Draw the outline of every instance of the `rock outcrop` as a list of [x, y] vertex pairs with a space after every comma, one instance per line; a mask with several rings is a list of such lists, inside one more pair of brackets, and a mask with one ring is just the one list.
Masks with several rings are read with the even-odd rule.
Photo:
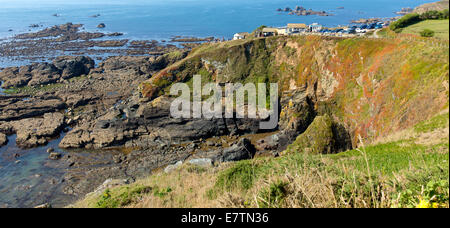
[[32, 97], [24, 96], [16, 95], [18, 96], [12, 95], [14, 96], [0, 96], [0, 122], [5, 121], [10, 121], [17, 120], [39, 116], [41, 116], [47, 113], [52, 113], [63, 109], [67, 106], [63, 102], [55, 97]]
[[346, 132], [338, 132], [343, 129], [337, 127], [336, 123], [327, 115], [317, 116], [305, 132], [298, 136], [294, 143], [289, 146], [285, 153], [304, 153], [323, 154], [327, 154], [336, 153], [347, 150], [352, 146], [348, 136], [348, 141], [340, 141], [342, 136]]
[[8, 142], [7, 136], [5, 134], [1, 133], [0, 134], [0, 147], [6, 145]]
[[27, 86], [33, 87], [55, 83], [64, 80], [83, 75], [89, 74], [90, 70], [94, 68], [95, 64], [91, 58], [87, 57], [81, 57], [65, 56], [63, 57], [59, 57], [52, 62], [54, 63], [37, 63], [30, 65], [19, 67], [9, 67], [0, 72], [0, 80], [4, 81], [1, 87], [6, 89]]
[[[315, 116], [327, 114], [350, 132], [353, 145], [357, 144], [359, 135], [370, 140], [413, 125], [430, 117], [444, 108], [447, 100], [448, 86], [439, 82], [448, 81], [447, 59], [449, 54], [445, 52], [449, 42], [432, 42], [428, 40], [406, 40], [402, 36], [395, 39], [372, 39], [368, 38], [356, 39], [326, 38], [318, 36], [302, 36], [298, 37], [280, 37], [242, 41], [231, 41], [226, 44], [211, 44], [207, 47], [193, 51], [188, 57], [162, 70], [140, 85], [140, 91], [145, 98], [151, 100], [165, 94], [173, 83], [190, 81], [193, 74], [201, 73], [217, 83], [267, 82], [278, 83], [281, 105], [279, 129], [286, 132], [294, 132], [293, 139], [308, 127]], [[434, 55], [424, 58], [412, 51], [424, 47]], [[433, 66], [426, 69], [412, 67], [411, 63], [419, 62]], [[418, 78], [423, 77], [430, 78], [430, 83], [425, 84]], [[434, 105], [424, 105], [428, 102]]]
[[49, 140], [57, 136], [58, 136], [65, 124], [64, 119], [64, 115], [60, 113], [45, 113], [42, 118], [32, 118], [24, 119], [2, 123], [0, 123], [0, 131], [4, 131], [10, 134], [13, 133], [17, 134], [16, 143], [18, 147], [23, 148], [30, 148], [38, 146], [47, 144]]
[[429, 11], [441, 11], [447, 9], [448, 11], [449, 7], [449, 0], [442, 0], [437, 2], [424, 4], [415, 8], [414, 11], [414, 13], [422, 14]]
[[152, 145], [167, 144], [174, 144], [209, 138], [213, 136], [227, 135], [232, 132], [247, 133], [254, 133], [258, 132], [259, 121], [250, 119], [238, 119], [234, 120], [216, 119], [175, 119], [170, 117], [170, 105], [173, 98], [161, 97], [153, 101], [145, 103], [134, 102], [116, 107], [110, 109], [107, 114], [77, 126], [64, 137], [59, 146], [62, 148], [102, 148], [115, 146], [142, 147], [147, 147]]

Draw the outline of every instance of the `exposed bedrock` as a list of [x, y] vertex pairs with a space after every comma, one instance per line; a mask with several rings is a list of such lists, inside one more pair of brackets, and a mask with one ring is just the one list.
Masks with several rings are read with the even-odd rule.
[[90, 70], [96, 66], [92, 58], [81, 56], [76, 57], [70, 56], [57, 57], [52, 63], [35, 63], [30, 65], [19, 67], [9, 67], [0, 72], [0, 80], [3, 81], [2, 88], [8, 89], [9, 88], [14, 88], [26, 86], [37, 87], [35, 86], [46, 85], [58, 82], [75, 77], [89, 74]]

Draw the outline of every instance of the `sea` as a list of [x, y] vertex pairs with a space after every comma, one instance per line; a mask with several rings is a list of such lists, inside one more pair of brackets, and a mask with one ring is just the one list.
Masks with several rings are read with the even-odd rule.
[[[84, 24], [87, 31], [96, 31], [98, 23], [105, 23], [107, 27], [102, 31], [126, 33], [124, 38], [131, 39], [150, 39], [159, 40], [168, 39], [174, 36], [184, 36], [230, 38], [237, 32], [250, 32], [262, 25], [271, 26], [284, 26], [288, 23], [304, 23], [308, 24], [316, 22], [326, 26], [348, 25], [351, 20], [363, 18], [396, 16], [395, 12], [399, 11], [404, 7], [413, 7], [437, 0], [129, 0], [125, 1], [109, 0], [0, 0], [0, 39], [13, 36], [21, 33], [38, 30], [43, 28], [30, 28], [30, 24], [38, 24], [47, 27], [70, 22]], [[296, 16], [278, 12], [275, 9], [299, 6], [317, 11], [326, 11], [334, 16]], [[101, 15], [96, 18], [92, 15]]]
[[[275, 0], [138, 0], [129, 0], [125, 1], [107, 0], [0, 0], [0, 40], [7, 40], [18, 34], [35, 31], [55, 25], [64, 24], [68, 22], [84, 24], [85, 30], [90, 31], [98, 31], [96, 26], [100, 23], [106, 23], [106, 28], [101, 32], [120, 32], [125, 34], [122, 38], [133, 40], [167, 40], [175, 36], [211, 37], [230, 39], [236, 32], [250, 32], [262, 25], [278, 27], [284, 26], [288, 23], [303, 23], [310, 24], [316, 22], [329, 27], [350, 24], [351, 20], [376, 17], [383, 18], [396, 16], [395, 12], [405, 7], [413, 7], [436, 0]], [[16, 135], [8, 136], [9, 142], [6, 146], [0, 147], [0, 207], [32, 207], [38, 204], [48, 202], [62, 207], [66, 200], [71, 200], [60, 193], [58, 189], [48, 182], [50, 177], [58, 179], [63, 175], [62, 169], [52, 166], [48, 159], [47, 149], [51, 147], [64, 154], [72, 152], [59, 150], [57, 146], [64, 135], [63, 134], [45, 146], [26, 150], [18, 149], [15, 143]], [[294, 8], [298, 5], [310, 10], [330, 12], [334, 16], [295, 16], [277, 12], [276, 9], [288, 7]], [[30, 28], [30, 24], [39, 24], [41, 28]], [[16, 153], [19, 157], [15, 158]]]

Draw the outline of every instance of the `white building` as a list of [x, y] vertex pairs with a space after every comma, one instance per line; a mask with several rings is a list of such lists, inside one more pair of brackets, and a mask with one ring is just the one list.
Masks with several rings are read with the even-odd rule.
[[309, 31], [312, 32], [318, 32], [323, 29], [323, 26], [317, 23], [312, 23], [314, 24], [309, 25]]
[[245, 32], [241, 33], [236, 33], [233, 38], [233, 40], [239, 40], [244, 39], [250, 35], [248, 32]]
[[290, 33], [296, 33], [305, 32], [307, 31], [309, 27], [305, 24], [299, 23], [289, 23], [287, 26], [287, 32]]
[[281, 28], [277, 28], [277, 34], [280, 35], [289, 35], [289, 33], [287, 27], [279, 27]]

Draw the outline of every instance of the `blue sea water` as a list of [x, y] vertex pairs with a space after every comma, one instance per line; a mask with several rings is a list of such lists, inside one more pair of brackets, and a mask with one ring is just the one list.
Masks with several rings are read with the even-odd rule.
[[[0, 0], [0, 38], [9, 37], [16, 34], [38, 29], [29, 29], [30, 24], [39, 24], [44, 27], [71, 22], [84, 24], [87, 31], [95, 31], [99, 22], [108, 25], [104, 31], [126, 33], [125, 38], [136, 39], [153, 39], [160, 40], [179, 35], [204, 37], [209, 36], [231, 38], [235, 32], [251, 31], [261, 25], [274, 26], [282, 26], [288, 23], [310, 23], [317, 22], [327, 26], [347, 25], [354, 19], [376, 17], [391, 17], [403, 7], [415, 7], [421, 4], [436, 1], [436, 0], [303, 0], [230, 0], [223, 1], [215, 0], [130, 0], [126, 1], [86, 0], [71, 1], [55, 0]], [[335, 15], [327, 17], [316, 16], [297, 16], [282, 14], [276, 11], [277, 8], [294, 7], [298, 5], [315, 10], [324, 10]], [[89, 17], [100, 13], [101, 16], [96, 18]], [[56, 18], [53, 14], [61, 15]], [[343, 6], [345, 9], [336, 9]]]

